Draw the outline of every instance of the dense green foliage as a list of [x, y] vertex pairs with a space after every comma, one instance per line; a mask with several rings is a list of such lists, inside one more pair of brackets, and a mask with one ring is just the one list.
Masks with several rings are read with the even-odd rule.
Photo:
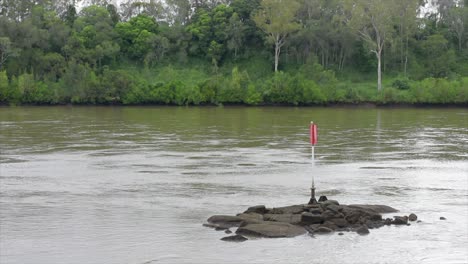
[[[0, 0], [0, 104], [172, 104], [176, 105], [239, 104], [255, 105], [269, 104], [303, 105], [374, 102], [381, 104], [405, 103], [412, 104], [468, 104], [468, 1], [432, 0], [426, 14], [419, 10], [429, 3], [417, 0], [376, 1], [348, 0], [227, 0], [223, 1], [201, 0], [136, 1], [125, 1], [118, 7], [109, 4], [104, 0], [94, 0], [94, 4], [77, 10], [70, 0]], [[377, 91], [377, 63], [381, 61], [382, 89]], [[364, 19], [383, 10], [386, 16], [379, 21]]]

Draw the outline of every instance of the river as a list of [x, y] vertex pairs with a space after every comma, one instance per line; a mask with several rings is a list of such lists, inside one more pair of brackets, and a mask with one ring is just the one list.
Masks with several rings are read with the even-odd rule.
[[[6, 107], [0, 108], [0, 264], [55, 263], [122, 263], [143, 264], [166, 263], [400, 263], [468, 263], [468, 108], [372, 108], [212, 107]], [[367, 237], [351, 233], [278, 239], [255, 239], [240, 244], [220, 241], [224, 234], [201, 226], [213, 214], [235, 214], [253, 205], [264, 204], [270, 207], [306, 203], [313, 174], [318, 193], [346, 204], [357, 203], [385, 204], [400, 209], [399, 215], [415, 213], [423, 222], [402, 227], [392, 226], [374, 230]], [[319, 142], [315, 149], [316, 159], [315, 166], [311, 165], [311, 150], [308, 141], [308, 125], [312, 119], [319, 126]]]

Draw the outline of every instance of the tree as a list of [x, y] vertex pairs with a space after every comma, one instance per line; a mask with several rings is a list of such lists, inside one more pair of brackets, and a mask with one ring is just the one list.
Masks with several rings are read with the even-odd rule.
[[228, 30], [227, 31], [229, 39], [228, 40], [227, 45], [229, 50], [233, 50], [234, 52], [234, 59], [237, 59], [238, 52], [242, 45], [243, 44], [245, 35], [244, 34], [246, 27], [242, 21], [240, 19], [237, 13], [234, 13], [229, 20]]
[[400, 61], [403, 68], [404, 75], [406, 76], [407, 72], [408, 59], [409, 47], [409, 41], [410, 35], [416, 31], [417, 25], [417, 19], [419, 3], [418, 4], [419, 0], [399, 0], [394, 3], [398, 6], [399, 14], [397, 17], [398, 21], [398, 31], [400, 43]]
[[299, 24], [295, 20], [295, 15], [299, 8], [299, 4], [294, 0], [289, 1], [281, 0], [263, 0], [261, 3], [261, 8], [253, 15], [253, 19], [258, 27], [266, 33], [269, 41], [273, 43], [275, 47], [275, 72], [278, 72], [279, 57], [281, 53], [281, 49], [285, 44], [288, 37], [291, 33], [299, 29]]
[[454, 32], [457, 38], [458, 42], [458, 50], [462, 52], [462, 46], [464, 39], [466, 23], [468, 22], [468, 7], [453, 7], [449, 10], [447, 19], [450, 30]]
[[376, 0], [372, 1], [364, 0], [352, 0], [347, 2], [347, 9], [350, 15], [349, 24], [363, 41], [371, 52], [375, 54], [378, 62], [377, 71], [378, 78], [377, 83], [378, 92], [382, 90], [382, 52], [384, 49], [386, 43], [392, 36], [392, 31], [394, 30], [393, 19], [396, 15], [397, 7], [392, 1], [382, 0]]
[[6, 62], [8, 58], [16, 55], [15, 49], [12, 46], [12, 44], [9, 38], [7, 37], [0, 37], [0, 70], [2, 70], [2, 67]]

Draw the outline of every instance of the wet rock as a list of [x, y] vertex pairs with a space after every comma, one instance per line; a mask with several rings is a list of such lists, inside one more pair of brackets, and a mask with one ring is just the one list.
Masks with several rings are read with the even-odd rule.
[[392, 223], [392, 219], [390, 218], [386, 218], [384, 221], [384, 225], [391, 225]]
[[418, 219], [417, 223], [421, 223], [423, 221], [419, 220]]
[[266, 209], [265, 205], [258, 205], [256, 206], [250, 207], [244, 212], [245, 214], [252, 213], [264, 214], [267, 213], [268, 210]]
[[341, 228], [349, 226], [349, 223], [343, 218], [335, 218], [328, 220], [333, 223], [338, 227]]
[[228, 229], [226, 230], [225, 231], [226, 234], [230, 234], [233, 232], [229, 229]]
[[363, 225], [357, 229], [356, 232], [357, 233], [360, 235], [366, 235], [370, 233], [369, 229], [364, 225]]
[[341, 232], [339, 232], [339, 233], [337, 234], [341, 236], [345, 234]]
[[328, 200], [326, 196], [320, 196], [319, 200], [317, 201], [320, 202], [324, 202]]
[[417, 220], [417, 215], [413, 213], [411, 213], [408, 218], [410, 222], [411, 220], [412, 222]]
[[321, 214], [322, 219], [326, 221], [327, 220], [329, 220], [335, 218], [339, 218], [340, 216], [340, 215], [335, 213], [331, 211], [327, 211], [329, 210], [325, 211]]
[[244, 221], [251, 222], [259, 221], [263, 221], [264, 217], [262, 214], [256, 213], [241, 213], [243, 214], [239, 214], [236, 216], [240, 218]]
[[229, 236], [221, 238], [221, 240], [231, 242], [243, 242], [248, 240], [247, 238], [241, 235], [232, 235], [234, 236]]
[[322, 223], [324, 220], [321, 215], [317, 214], [307, 213], [309, 212], [305, 212], [301, 214], [301, 220], [300, 222], [305, 225], [318, 224]]
[[[222, 223], [217, 224], [209, 223], [204, 223], [203, 226], [206, 227], [212, 228], [216, 230], [217, 231], [222, 231], [230, 228], [233, 227], [233, 225], [229, 223], [228, 224]], [[237, 222], [234, 226], [237, 226], [238, 223]]]
[[333, 230], [337, 230], [338, 228], [338, 226], [334, 223], [330, 221], [327, 221], [321, 225], [321, 227], [325, 227], [330, 229]]
[[385, 225], [386, 224], [382, 221], [373, 221], [370, 220], [366, 221], [365, 225], [370, 229], [376, 229], [381, 227]]
[[235, 216], [221, 215], [214, 215], [207, 219], [208, 223], [218, 224], [221, 223], [239, 223], [243, 221], [243, 219], [239, 217]]
[[324, 211], [322, 209], [318, 208], [313, 208], [309, 209], [309, 212], [313, 214], [320, 214]]
[[338, 206], [333, 204], [330, 204], [326, 206], [326, 210], [328, 210], [332, 211], [336, 213], [339, 213], [343, 211], [343, 207], [342, 206]]
[[281, 222], [263, 221], [265, 222], [248, 224], [237, 229], [236, 233], [241, 235], [259, 237], [273, 238], [288, 237], [293, 237], [305, 234], [307, 231], [303, 227], [286, 223]]
[[394, 216], [394, 221], [393, 219], [392, 224], [397, 225], [406, 225], [408, 222], [408, 217], [406, 216]]
[[399, 212], [396, 209], [389, 206], [383, 205], [366, 205], [358, 204], [354, 204], [352, 205], [348, 205], [348, 207], [362, 209], [368, 211], [373, 211], [377, 213], [388, 213]]
[[346, 213], [345, 220], [351, 224], [353, 224], [358, 223], [361, 217], [361, 213], [357, 210], [352, 210], [354, 211], [346, 211]]
[[446, 218], [444, 217], [440, 217], [440, 220], [446, 220]]
[[334, 205], [338, 206], [340, 205], [338, 201], [334, 200], [327, 200], [321, 203], [322, 207], [326, 207], [330, 205]]
[[301, 223], [301, 215], [299, 214], [265, 214], [263, 217], [265, 221], [269, 221], [282, 222], [293, 224], [297, 224]]
[[268, 213], [275, 214], [298, 214], [302, 213], [305, 209], [306, 208], [302, 205], [292, 205], [294, 206], [290, 206], [274, 208]]
[[321, 226], [319, 227], [318, 228], [314, 230], [314, 233], [322, 234], [331, 233], [333, 232], [333, 230], [327, 227]]

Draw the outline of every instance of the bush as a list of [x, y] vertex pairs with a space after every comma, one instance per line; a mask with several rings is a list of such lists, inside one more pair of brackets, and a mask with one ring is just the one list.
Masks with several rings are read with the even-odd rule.
[[409, 81], [406, 79], [397, 79], [392, 83], [392, 87], [396, 88], [400, 90], [409, 90], [410, 88]]

